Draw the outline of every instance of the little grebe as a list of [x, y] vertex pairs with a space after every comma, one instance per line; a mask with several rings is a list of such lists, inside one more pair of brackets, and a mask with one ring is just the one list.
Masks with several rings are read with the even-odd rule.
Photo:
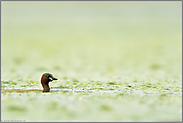
[[49, 82], [53, 81], [54, 80], [59, 80], [57, 78], [53, 77], [53, 75], [49, 73], [44, 73], [41, 78], [41, 83], [43, 88], [43, 92], [49, 92], [50, 91]]

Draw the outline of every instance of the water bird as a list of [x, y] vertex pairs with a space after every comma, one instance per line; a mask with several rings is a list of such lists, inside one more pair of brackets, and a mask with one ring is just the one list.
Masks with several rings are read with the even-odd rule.
[[41, 78], [41, 83], [43, 88], [43, 92], [50, 92], [49, 82], [52, 82], [54, 80], [59, 80], [57, 78], [53, 77], [53, 75], [49, 73], [44, 73]]

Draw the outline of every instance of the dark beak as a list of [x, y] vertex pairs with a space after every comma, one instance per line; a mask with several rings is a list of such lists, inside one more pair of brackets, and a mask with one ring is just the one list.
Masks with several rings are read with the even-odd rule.
[[53, 77], [51, 78], [54, 80], [59, 80], [57, 78]]
[[52, 76], [53, 77], [49, 77], [49, 82], [52, 82], [54, 80], [58, 80], [58, 79]]

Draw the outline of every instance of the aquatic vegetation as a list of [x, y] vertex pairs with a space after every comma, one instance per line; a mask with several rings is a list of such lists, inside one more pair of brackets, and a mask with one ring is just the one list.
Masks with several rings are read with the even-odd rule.
[[[153, 2], [153, 6], [157, 9], [152, 8], [152, 3], [144, 2], [136, 3], [105, 2], [89, 3], [83, 2], [74, 3], [64, 2], [37, 3], [31, 2], [24, 3], [22, 2], [13, 3], [2, 1], [2, 12], [1, 63], [1, 117], [2, 121], [11, 120], [24, 120], [28, 122], [40, 121], [44, 122], [85, 121], [127, 122], [129, 121], [138, 122], [149, 121], [153, 122], [160, 121], [169, 122], [182, 121], [182, 102], [182, 73], [181, 20], [180, 13], [181, 8], [179, 3], [163, 3]], [[58, 80], [49, 83], [50, 89], [50, 93], [42, 93], [41, 77], [44, 72], [52, 73]]]

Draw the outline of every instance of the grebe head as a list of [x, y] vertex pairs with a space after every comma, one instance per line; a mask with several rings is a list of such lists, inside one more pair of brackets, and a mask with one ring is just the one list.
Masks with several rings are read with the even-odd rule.
[[43, 92], [49, 92], [50, 91], [49, 82], [53, 81], [54, 80], [59, 80], [57, 78], [53, 77], [53, 75], [49, 73], [44, 73], [41, 78], [41, 83], [43, 88]]

